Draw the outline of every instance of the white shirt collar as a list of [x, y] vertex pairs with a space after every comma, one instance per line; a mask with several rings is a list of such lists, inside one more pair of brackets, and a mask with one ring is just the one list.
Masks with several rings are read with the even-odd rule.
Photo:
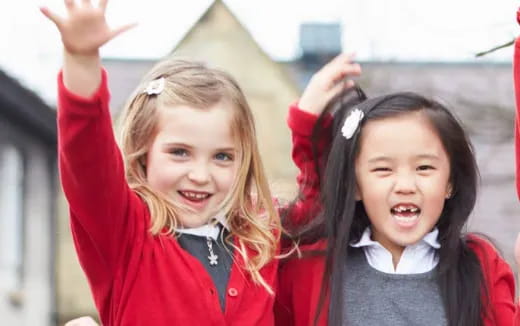
[[226, 219], [225, 214], [219, 213], [206, 224], [198, 227], [190, 228], [179, 228], [175, 230], [179, 233], [188, 234], [203, 237], [208, 237], [214, 240], [217, 240], [222, 226], [227, 229], [229, 229]]
[[427, 272], [435, 268], [439, 260], [436, 250], [440, 248], [440, 244], [437, 239], [439, 230], [436, 228], [424, 236], [422, 240], [415, 244], [406, 247], [401, 256], [400, 260], [395, 268], [392, 261], [392, 254], [378, 242], [371, 239], [371, 232], [370, 228], [366, 228], [361, 238], [358, 242], [350, 244], [350, 246], [363, 249], [369, 265], [378, 270], [385, 273], [396, 274], [414, 274]]

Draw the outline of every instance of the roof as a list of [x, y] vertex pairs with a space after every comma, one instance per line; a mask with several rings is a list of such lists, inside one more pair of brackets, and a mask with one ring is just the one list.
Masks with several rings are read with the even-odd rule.
[[30, 133], [33, 134], [49, 145], [56, 146], [56, 138], [57, 134], [56, 123], [56, 111], [51, 108], [38, 96], [33, 92], [22, 86], [19, 82], [0, 70], [0, 116], [4, 117], [9, 121], [19, 126], [24, 129], [30, 130]]

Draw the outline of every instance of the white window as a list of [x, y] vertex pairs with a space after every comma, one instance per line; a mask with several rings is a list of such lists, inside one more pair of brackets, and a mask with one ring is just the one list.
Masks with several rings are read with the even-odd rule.
[[23, 248], [23, 205], [24, 193], [23, 188], [24, 180], [23, 158], [21, 152], [15, 147], [11, 145], [4, 146], [0, 145], [0, 289], [9, 290], [16, 290], [20, 289], [22, 280]]

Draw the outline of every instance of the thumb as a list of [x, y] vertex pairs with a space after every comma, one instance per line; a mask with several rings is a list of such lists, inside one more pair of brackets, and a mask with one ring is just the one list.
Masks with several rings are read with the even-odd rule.
[[135, 22], [133, 23], [127, 24], [116, 28], [111, 31], [110, 39], [112, 39], [125, 32], [133, 28], [139, 24]]
[[62, 19], [60, 16], [51, 11], [46, 7], [40, 7], [40, 12], [57, 26], [59, 27], [61, 25]]

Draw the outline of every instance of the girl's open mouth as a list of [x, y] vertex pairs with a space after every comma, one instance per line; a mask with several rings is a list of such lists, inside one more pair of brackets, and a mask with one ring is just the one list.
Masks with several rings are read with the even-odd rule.
[[397, 223], [401, 226], [409, 227], [415, 225], [422, 210], [417, 206], [413, 204], [398, 204], [390, 209], [390, 213]]

